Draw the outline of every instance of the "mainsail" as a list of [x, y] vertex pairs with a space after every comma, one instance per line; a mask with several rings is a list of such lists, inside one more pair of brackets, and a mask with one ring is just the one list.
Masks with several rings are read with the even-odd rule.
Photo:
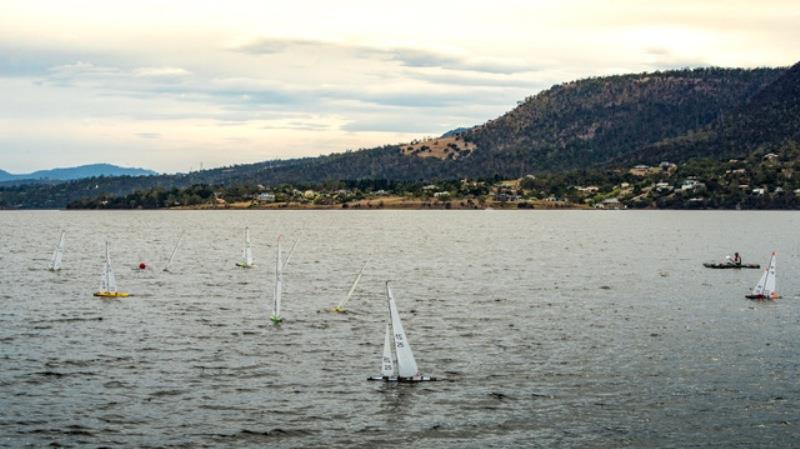
[[286, 259], [283, 263], [283, 268], [286, 268], [294, 252], [295, 248], [302, 236], [302, 231], [297, 237], [292, 244], [286, 257]]
[[767, 271], [765, 271], [766, 279], [764, 284], [763, 293], [765, 296], [769, 296], [773, 295], [776, 291], [776, 256], [774, 252], [771, 257]]
[[170, 254], [169, 258], [163, 270], [164, 272], [169, 271], [169, 267], [170, 267], [173, 261], [179, 246], [183, 237], [185, 233], [185, 231], [180, 234], [178, 239]]
[[252, 250], [249, 231], [249, 227], [246, 227], [245, 232], [245, 244], [243, 252], [243, 266], [249, 267], [253, 265], [253, 261]]
[[386, 283], [386, 293], [389, 310], [392, 334], [394, 338], [394, 344], [397, 363], [397, 373], [399, 377], [408, 378], [418, 375], [418, 368], [411, 349], [405, 334], [402, 323], [399, 316], [390, 286], [388, 280]]
[[56, 271], [61, 269], [64, 248], [65, 236], [65, 231], [62, 231], [60, 237], [59, 241], [57, 245], [51, 258], [49, 269], [52, 271]]
[[109, 248], [109, 243], [106, 241], [105, 259], [106, 257], [105, 264], [101, 279], [100, 292], [106, 292], [117, 293], [117, 288], [115, 278], [111, 265], [110, 255]]
[[351, 299], [362, 276], [365, 268], [368, 265], [366, 261], [362, 266], [357, 275], [346, 297], [336, 306], [336, 310], [344, 310], [344, 307], [349, 300]]
[[276, 322], [281, 320], [280, 314], [281, 302], [282, 284], [283, 280], [282, 271], [283, 266], [282, 262], [281, 239], [279, 236], [277, 246], [275, 280], [275, 285], [273, 309], [271, 319]]

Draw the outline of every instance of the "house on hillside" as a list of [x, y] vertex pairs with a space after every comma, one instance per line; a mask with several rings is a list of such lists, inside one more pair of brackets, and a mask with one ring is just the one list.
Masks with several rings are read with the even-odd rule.
[[261, 193], [257, 195], [256, 200], [260, 202], [265, 203], [274, 202], [276, 198], [276, 197], [274, 193], [270, 193], [264, 192], [266, 193]]
[[616, 198], [608, 198], [595, 205], [595, 208], [599, 209], [612, 210], [619, 210], [624, 208], [624, 205]]
[[646, 176], [649, 172], [650, 171], [650, 167], [646, 165], [637, 165], [632, 168], [629, 171], [630, 174], [635, 176], [642, 177]]
[[660, 171], [671, 174], [675, 172], [676, 171], [678, 167], [676, 164], [669, 162], [664, 161], [659, 164]]
[[661, 181], [661, 182], [656, 183], [654, 187], [657, 193], [667, 193], [673, 191], [674, 189], [672, 185], [666, 182]]
[[584, 194], [595, 194], [599, 192], [599, 187], [597, 186], [588, 186], [584, 187], [580, 186], [576, 186], [575, 189], [578, 192]]
[[705, 184], [693, 178], [687, 178], [683, 183], [680, 190], [683, 192], [695, 191], [706, 187]]

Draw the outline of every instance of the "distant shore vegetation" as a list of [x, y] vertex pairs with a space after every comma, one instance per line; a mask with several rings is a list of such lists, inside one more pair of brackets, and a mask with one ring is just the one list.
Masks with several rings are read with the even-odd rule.
[[248, 209], [306, 208], [373, 209], [389, 208], [406, 209], [565, 208], [630, 209], [800, 209], [800, 165], [800, 147], [792, 142], [779, 153], [754, 152], [747, 157], [717, 161], [710, 159], [693, 159], [680, 165], [666, 161], [655, 165], [642, 165], [606, 170], [597, 169], [548, 174], [527, 175], [516, 179], [465, 179], [418, 182], [378, 180], [354, 180], [336, 182], [268, 185], [256, 184], [211, 185], [199, 184], [184, 188], [151, 188], [122, 196], [104, 195], [72, 201], [67, 209]]

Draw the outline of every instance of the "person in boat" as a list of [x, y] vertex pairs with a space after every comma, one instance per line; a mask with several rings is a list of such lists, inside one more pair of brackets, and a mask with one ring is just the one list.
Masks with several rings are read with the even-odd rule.
[[735, 252], [733, 259], [733, 264], [737, 266], [741, 266], [742, 265], [742, 261], [741, 257], [738, 252]]

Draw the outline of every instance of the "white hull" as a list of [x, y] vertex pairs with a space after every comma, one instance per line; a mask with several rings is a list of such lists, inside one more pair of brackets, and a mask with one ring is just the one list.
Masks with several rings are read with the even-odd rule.
[[406, 378], [396, 377], [377, 376], [373, 376], [366, 379], [369, 381], [381, 381], [393, 383], [413, 383], [431, 381], [436, 381], [438, 380], [434, 377], [423, 376]]

